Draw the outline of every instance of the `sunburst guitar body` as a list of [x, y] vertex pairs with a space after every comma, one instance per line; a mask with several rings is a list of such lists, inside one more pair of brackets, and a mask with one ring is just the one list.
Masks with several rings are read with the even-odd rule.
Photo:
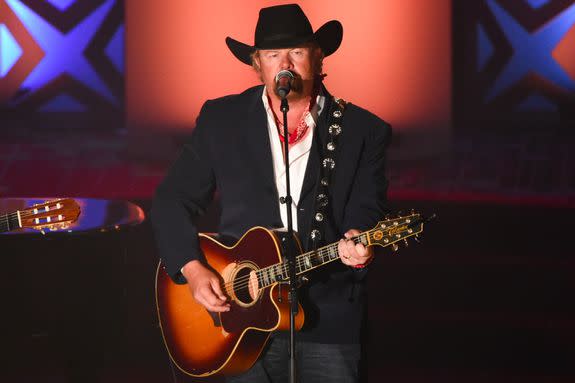
[[[279, 329], [289, 329], [289, 316], [288, 287], [279, 288], [279, 281], [268, 288], [259, 288], [250, 292], [249, 284], [255, 271], [277, 264], [281, 264], [280, 239], [274, 231], [256, 226], [249, 231], [232, 247], [228, 247], [209, 236], [200, 233], [200, 245], [208, 263], [222, 278], [231, 307], [229, 312], [211, 313], [193, 299], [188, 286], [174, 283], [164, 271], [162, 265], [158, 266], [156, 288], [158, 311], [163, 336], [171, 358], [181, 371], [193, 376], [207, 376], [217, 373], [231, 375], [244, 371], [256, 361], [272, 331]], [[300, 305], [296, 319], [296, 326], [299, 330], [303, 324], [304, 315]]]
[[[212, 314], [194, 300], [187, 284], [175, 284], [166, 273], [160, 261], [156, 276], [156, 299], [159, 322], [166, 347], [173, 363], [185, 374], [196, 377], [206, 377], [214, 374], [233, 375], [248, 370], [259, 357], [271, 333], [277, 330], [288, 330], [290, 325], [290, 306], [288, 298], [288, 264], [282, 260], [281, 239], [277, 232], [261, 227], [253, 227], [233, 246], [229, 248], [208, 235], [199, 234], [200, 247], [210, 268], [221, 277], [221, 283], [230, 304], [230, 311]], [[379, 222], [377, 226], [352, 238], [355, 242], [369, 246], [376, 245], [397, 247], [396, 243], [423, 232], [424, 219], [418, 214], [413, 212], [411, 214]], [[296, 276], [340, 259], [336, 242], [316, 250], [298, 255], [295, 262]], [[295, 329], [300, 330], [304, 322], [304, 313], [300, 304], [295, 320]], [[301, 248], [296, 239], [300, 252]]]

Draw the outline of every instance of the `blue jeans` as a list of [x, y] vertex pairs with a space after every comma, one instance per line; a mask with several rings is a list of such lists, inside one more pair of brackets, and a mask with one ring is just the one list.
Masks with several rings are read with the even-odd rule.
[[[359, 364], [361, 352], [360, 344], [323, 344], [308, 342], [300, 342], [296, 341], [296, 355], [297, 383], [333, 382], [338, 383], [357, 383], [359, 379]], [[251, 369], [240, 375], [226, 378], [227, 383], [287, 383], [289, 379], [289, 338], [271, 338], [266, 348], [258, 360]]]

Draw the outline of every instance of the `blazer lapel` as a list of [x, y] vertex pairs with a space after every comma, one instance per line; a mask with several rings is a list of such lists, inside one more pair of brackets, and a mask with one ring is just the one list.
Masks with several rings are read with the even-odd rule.
[[325, 99], [324, 107], [318, 119], [318, 123], [314, 132], [314, 136], [312, 145], [309, 156], [301, 192], [300, 197], [300, 201], [304, 199], [311, 192], [315, 189], [319, 176], [322, 147], [327, 141], [328, 129], [327, 125], [328, 113], [331, 107], [333, 97], [329, 93], [324, 87], [323, 92]]
[[270, 188], [277, 193], [274, 176], [273, 161], [269, 137], [267, 122], [267, 116], [261, 99], [263, 88], [261, 86], [261, 92], [255, 92], [248, 106], [247, 115], [247, 125], [245, 131], [247, 150], [251, 157], [251, 162], [254, 167], [254, 171], [258, 172], [262, 177], [261, 179], [266, 189]]

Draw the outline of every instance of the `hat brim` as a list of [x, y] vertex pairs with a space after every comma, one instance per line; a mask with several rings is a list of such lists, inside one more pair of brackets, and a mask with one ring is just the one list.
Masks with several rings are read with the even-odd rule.
[[340, 46], [343, 36], [343, 28], [340, 22], [336, 20], [331, 20], [323, 25], [311, 36], [303, 40], [287, 40], [279, 41], [271, 46], [261, 47], [251, 46], [238, 41], [230, 37], [226, 37], [226, 44], [235, 57], [242, 62], [248, 65], [252, 65], [251, 56], [257, 49], [264, 49], [285, 48], [292, 47], [305, 42], [312, 41], [317, 42], [326, 57], [334, 53]]

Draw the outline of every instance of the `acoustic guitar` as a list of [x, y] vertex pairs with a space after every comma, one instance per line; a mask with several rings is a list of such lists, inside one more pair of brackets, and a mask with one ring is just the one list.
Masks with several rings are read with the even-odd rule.
[[[228, 312], [216, 313], [209, 312], [194, 300], [187, 284], [175, 284], [166, 273], [160, 261], [156, 275], [156, 300], [160, 326], [167, 350], [174, 364], [185, 374], [196, 377], [206, 377], [214, 374], [233, 375], [247, 370], [255, 363], [271, 333], [276, 330], [288, 330], [290, 320], [288, 288], [278, 288], [280, 284], [288, 282], [288, 264], [282, 260], [280, 233], [261, 227], [254, 227], [245, 233], [235, 245], [228, 247], [208, 235], [199, 234], [200, 246], [210, 267], [220, 275], [223, 287], [231, 307]], [[366, 246], [391, 246], [397, 251], [397, 243], [415, 237], [423, 231], [425, 220], [420, 214], [413, 212], [407, 215], [381, 221], [372, 229], [355, 236], [353, 240]], [[299, 277], [312, 270], [339, 259], [337, 242], [296, 256], [296, 273]], [[298, 331], [303, 326], [304, 314], [300, 304], [295, 322]]]
[[46, 230], [53, 231], [66, 229], [78, 219], [81, 211], [80, 207], [76, 200], [69, 198], [58, 199], [34, 205], [28, 208], [11, 212], [4, 214], [0, 214], [0, 233], [23, 228], [28, 228], [42, 231]]

